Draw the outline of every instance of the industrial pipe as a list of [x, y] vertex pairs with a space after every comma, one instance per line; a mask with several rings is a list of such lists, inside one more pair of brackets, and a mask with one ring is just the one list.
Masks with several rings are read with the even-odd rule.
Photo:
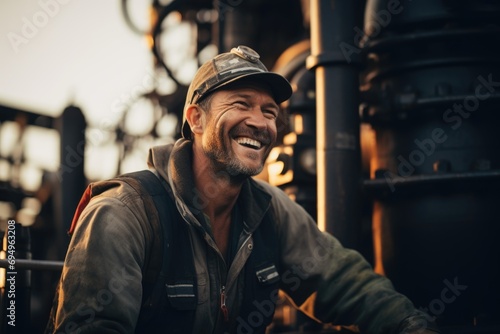
[[311, 55], [307, 58], [306, 65], [309, 70], [314, 70], [316, 75], [317, 157], [317, 170], [318, 224], [320, 228], [333, 234], [347, 247], [358, 248], [360, 232], [361, 184], [361, 169], [359, 103], [359, 52], [350, 52], [356, 50], [355, 27], [362, 27], [361, 13], [362, 9], [360, 1], [322, 0], [313, 0], [311, 4]]

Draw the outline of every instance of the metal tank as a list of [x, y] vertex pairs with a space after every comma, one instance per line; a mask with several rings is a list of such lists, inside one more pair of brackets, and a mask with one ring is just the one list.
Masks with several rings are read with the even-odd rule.
[[369, 0], [366, 4], [364, 31], [360, 31], [358, 36], [365, 65], [361, 74], [361, 121], [371, 126], [375, 139], [370, 165], [371, 178], [363, 183], [365, 192], [373, 197], [373, 226], [376, 270], [390, 278], [397, 289], [410, 297], [418, 307], [424, 310], [443, 327], [453, 329], [452, 333], [498, 333], [500, 326], [500, 244], [498, 240], [500, 229], [500, 195], [498, 191], [500, 180], [500, 3], [493, 1], [446, 1], [424, 0], [417, 1]]

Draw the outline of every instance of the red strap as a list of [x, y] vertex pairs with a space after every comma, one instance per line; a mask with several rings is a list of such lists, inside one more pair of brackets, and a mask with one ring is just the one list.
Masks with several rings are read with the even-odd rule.
[[68, 232], [69, 235], [72, 235], [76, 227], [79, 218], [82, 212], [89, 202], [91, 198], [92, 190], [90, 185], [89, 185], [84, 192], [81, 198], [74, 214], [70, 228]]

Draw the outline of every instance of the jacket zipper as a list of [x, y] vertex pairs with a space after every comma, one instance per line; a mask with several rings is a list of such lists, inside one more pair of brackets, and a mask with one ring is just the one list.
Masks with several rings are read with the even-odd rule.
[[226, 294], [225, 290], [226, 288], [223, 284], [220, 291], [220, 308], [222, 312], [225, 322], [228, 322], [229, 320], [228, 309], [226, 305]]
[[222, 313], [223, 318], [225, 323], [229, 323], [229, 312], [228, 308], [226, 304], [227, 294], [226, 295], [227, 273], [227, 266], [225, 262], [217, 248], [214, 248], [219, 255], [222, 262], [223, 263], [219, 263], [218, 267], [219, 275], [219, 280], [221, 285], [220, 292], [220, 310]]
[[[224, 283], [222, 283], [220, 291], [220, 309], [222, 313], [225, 323], [229, 323], [229, 312], [226, 303], [226, 287]], [[224, 263], [222, 256], [217, 248], [213, 243], [213, 242], [204, 229], [198, 224], [198, 227], [204, 235], [204, 238], [207, 242], [210, 247], [217, 253]], [[189, 215], [191, 219], [196, 220], [189, 211], [183, 211], [188, 215]], [[220, 272], [220, 265], [219, 267], [219, 273], [220, 281], [223, 282], [222, 277], [223, 277]], [[183, 214], [183, 219], [189, 224], [185, 216]]]
[[[220, 296], [220, 309], [222, 313], [225, 323], [229, 323], [229, 311], [226, 304], [226, 287], [225, 283], [222, 283], [222, 276], [220, 272], [220, 266], [219, 268], [219, 275], [221, 283]], [[205, 239], [211, 248], [217, 253], [218, 253], [223, 263], [225, 263], [217, 247], [213, 244], [213, 240], [210, 239], [202, 227], [199, 224], [198, 226], [205, 235]], [[252, 233], [248, 233], [245, 238], [242, 244], [239, 248], [237, 254], [248, 240], [251, 237]], [[189, 211], [184, 210], [185, 213], [190, 216], [191, 219], [196, 220]], [[184, 214], [183, 216], [184, 220], [189, 223]], [[227, 281], [227, 278], [223, 281]]]
[[222, 263], [222, 269], [221, 267], [221, 263], [218, 264], [219, 280], [221, 284], [220, 293], [220, 310], [222, 314], [224, 321], [227, 324], [229, 321], [229, 311], [226, 302], [227, 296], [226, 291], [227, 273], [223, 274], [221, 271], [227, 270], [225, 262], [220, 252], [216, 246], [213, 240], [205, 233], [205, 238], [210, 247], [212, 248], [219, 257]]
[[[223, 315], [225, 323], [229, 322], [229, 312], [228, 308], [226, 304], [226, 284], [225, 286], [224, 283], [221, 285], [220, 294], [220, 309]], [[250, 237], [251, 237], [251, 234], [248, 234], [245, 239], [244, 241], [238, 250], [239, 253], [239, 251]], [[227, 284], [227, 279], [226, 282]]]

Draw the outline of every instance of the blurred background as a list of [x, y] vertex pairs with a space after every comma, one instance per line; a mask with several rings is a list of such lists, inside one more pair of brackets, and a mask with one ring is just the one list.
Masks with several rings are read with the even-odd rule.
[[[255, 48], [268, 68], [283, 75], [291, 82], [295, 93], [282, 106], [286, 113], [279, 121], [279, 142], [258, 177], [280, 187], [312, 215], [322, 229], [334, 234], [347, 246], [362, 252], [378, 273], [388, 276], [396, 286], [449, 333], [500, 333], [500, 246], [496, 239], [499, 234], [500, 133], [497, 129], [500, 118], [500, 5], [497, 1], [397, 0], [277, 0], [273, 1], [253, 0], [150, 0], [80, 1], [60, 0], [18, 1], [8, 0], [0, 2], [0, 232], [7, 234], [9, 221], [16, 220], [16, 277], [17, 328], [6, 325], [6, 270], [0, 269], [1, 333], [39, 333], [45, 325], [69, 239], [67, 234], [75, 208], [85, 187], [91, 182], [146, 168], [146, 156], [150, 146], [171, 143], [179, 138], [183, 104], [188, 84], [203, 61], [242, 44]], [[279, 306], [270, 333], [348, 331], [319, 325], [285, 303]], [[7, 269], [7, 237], [3, 240], [0, 262]]]

